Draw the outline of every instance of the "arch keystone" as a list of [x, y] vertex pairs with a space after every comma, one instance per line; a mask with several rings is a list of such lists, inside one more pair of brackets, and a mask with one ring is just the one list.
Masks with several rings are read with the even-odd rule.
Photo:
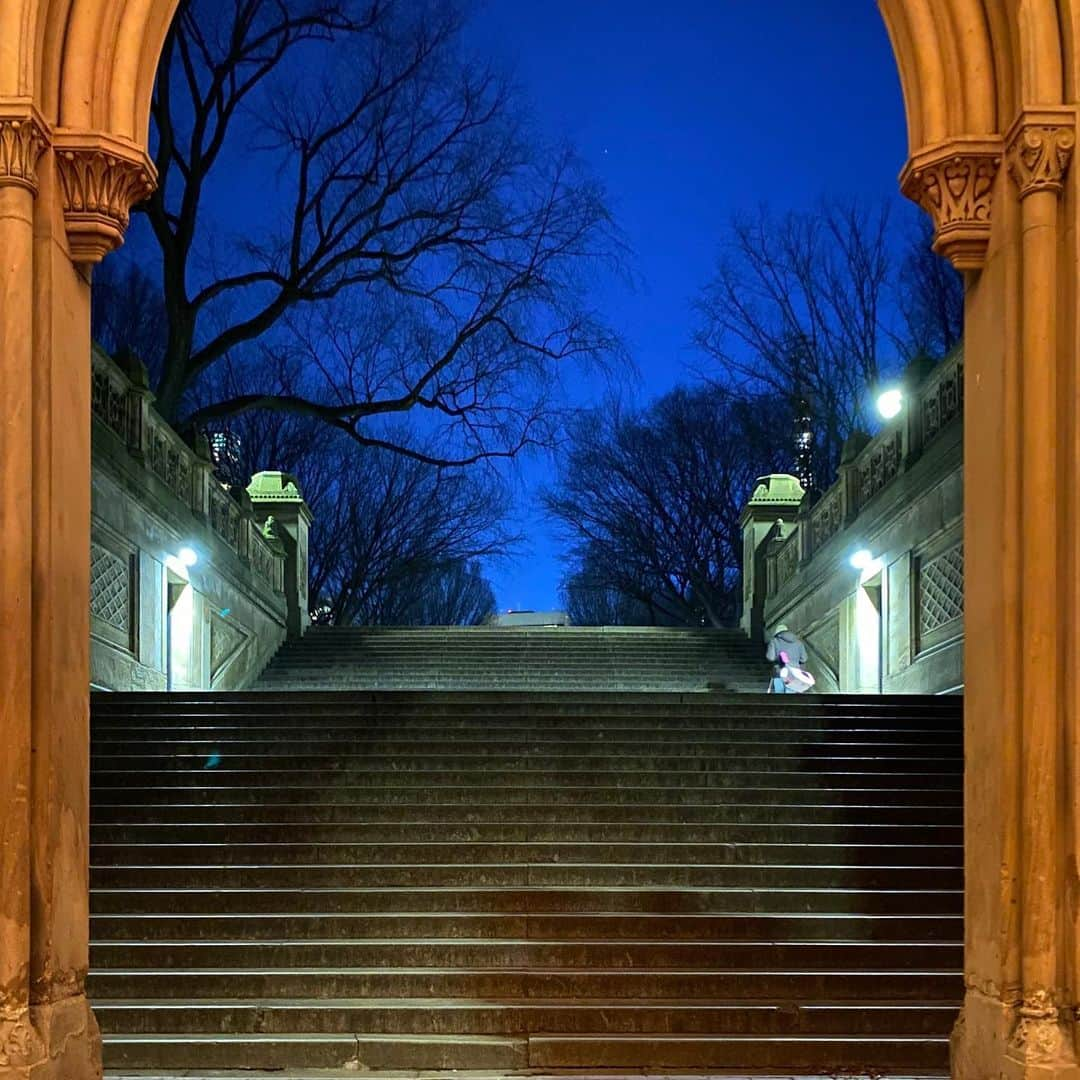
[[101, 133], [59, 129], [54, 138], [55, 155], [61, 190], [64, 216], [71, 258], [74, 263], [95, 264], [121, 245], [129, 220], [130, 208], [153, 193], [156, 181], [156, 171], [145, 151], [134, 143]]
[[904, 195], [922, 207], [933, 219], [935, 231], [933, 250], [949, 260], [958, 271], [975, 270], [983, 266], [990, 237], [993, 189], [1003, 156], [1002, 139], [995, 137], [957, 137], [920, 151], [911, 158], [901, 174], [900, 183]]

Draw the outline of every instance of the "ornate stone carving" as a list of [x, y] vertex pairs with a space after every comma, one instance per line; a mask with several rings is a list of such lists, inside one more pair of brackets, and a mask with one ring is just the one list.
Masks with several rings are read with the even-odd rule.
[[778, 551], [775, 560], [775, 591], [777, 591], [795, 576], [798, 568], [799, 546], [797, 533], [793, 533]]
[[36, 167], [38, 159], [48, 143], [48, 133], [45, 125], [31, 109], [18, 112], [0, 112], [0, 185], [16, 185], [24, 187], [36, 194], [38, 187]]
[[810, 552], [816, 552], [843, 528], [844, 508], [843, 489], [837, 484], [821, 500], [814, 508], [809, 517], [810, 533]]
[[45, 1048], [39, 1035], [30, 1022], [28, 1017], [22, 1017], [17, 1019], [0, 1021], [0, 1068], [18, 1069], [27, 1067], [45, 1058]]
[[1040, 191], [1061, 192], [1071, 159], [1076, 139], [1074, 122], [1056, 114], [1023, 113], [1010, 133], [1008, 155], [1009, 171], [1023, 198]]
[[154, 168], [143, 151], [118, 140], [81, 132], [59, 131], [54, 141], [71, 257], [75, 263], [96, 263], [122, 243], [131, 207], [149, 196], [155, 185]]
[[934, 250], [950, 261], [958, 271], [978, 269], [983, 265], [990, 234], [993, 189], [1002, 158], [1001, 142], [996, 139], [955, 139], [917, 154], [909, 162], [901, 176], [903, 194], [917, 203], [932, 217], [935, 227]]
[[964, 398], [964, 367], [962, 359], [958, 359], [953, 368], [939, 379], [937, 386], [924, 394], [922, 401], [922, 445], [924, 449], [954, 420], [962, 417]]
[[1044, 990], [1025, 998], [1018, 1011], [1019, 1017], [1009, 1042], [1009, 1057], [1027, 1064], [1060, 1064], [1072, 1060], [1071, 1039], [1067, 1041], [1059, 1011]]
[[891, 436], [881, 441], [873, 449], [863, 453], [858, 460], [858, 479], [856, 508], [860, 510], [899, 474], [902, 461], [903, 441], [901, 431], [896, 431]]

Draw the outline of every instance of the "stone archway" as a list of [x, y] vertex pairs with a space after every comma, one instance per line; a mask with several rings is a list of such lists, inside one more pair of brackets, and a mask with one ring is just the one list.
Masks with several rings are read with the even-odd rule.
[[[996, 1077], [1079, 1077], [1074, 1028], [1079, 992], [1080, 690], [1071, 674], [1080, 655], [1080, 502], [1075, 467], [1080, 441], [1077, 302], [1080, 297], [1080, 188], [1071, 163], [1080, 95], [1079, 0], [880, 0], [903, 82], [912, 155], [900, 183], [935, 219], [938, 249], [967, 274], [967, 801], [966, 1004], [954, 1038], [954, 1076], [974, 1080]], [[99, 1038], [83, 989], [87, 958], [89, 270], [121, 241], [129, 209], [155, 182], [145, 147], [150, 93], [158, 55], [177, 0], [4, 0], [0, 7], [0, 712], [0, 1078], [83, 1080], [100, 1074]]]

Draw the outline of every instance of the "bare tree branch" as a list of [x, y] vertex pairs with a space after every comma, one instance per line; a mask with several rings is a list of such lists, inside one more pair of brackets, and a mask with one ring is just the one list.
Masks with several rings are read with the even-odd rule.
[[[440, 459], [456, 463], [508, 456], [549, 437], [550, 391], [562, 362], [600, 360], [619, 346], [583, 302], [589, 276], [618, 258], [620, 246], [601, 192], [571, 155], [542, 146], [526, 131], [505, 81], [460, 53], [461, 12], [447, 0], [184, 0], [165, 47], [152, 109], [160, 187], [143, 208], [160, 252], [166, 329], [155, 388], [161, 414], [189, 429], [255, 411], [292, 412], [330, 424], [364, 446], [393, 445], [370, 421], [414, 408], [440, 419], [439, 442], [453, 448]], [[213, 217], [213, 192], [235, 154], [247, 146], [265, 181], [252, 202], [272, 207], [266, 228], [224, 229]], [[274, 355], [305, 356], [305, 369], [284, 394], [273, 391]], [[216, 400], [207, 391], [222, 364], [246, 373], [240, 393]], [[381, 328], [342, 351], [334, 325], [358, 323]]]

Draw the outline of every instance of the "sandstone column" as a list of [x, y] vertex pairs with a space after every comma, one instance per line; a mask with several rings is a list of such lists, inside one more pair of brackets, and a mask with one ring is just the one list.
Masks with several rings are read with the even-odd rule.
[[1078, 797], [1073, 766], [1079, 707], [1068, 673], [1077, 642], [1073, 588], [1077, 566], [1075, 421], [1080, 375], [1069, 327], [1075, 330], [1076, 264], [1068, 244], [1076, 209], [1068, 174], [1075, 138], [1074, 110], [1059, 107], [1024, 109], [1004, 139], [1006, 164], [995, 186], [992, 230], [985, 268], [968, 279], [966, 390], [968, 416], [982, 419], [965, 427], [967, 593], [965, 1005], [953, 1039], [953, 1075], [964, 1080], [1078, 1080], [1075, 1040], [1077, 911], [1075, 815]]
[[48, 128], [28, 105], [20, 115], [11, 100], [0, 103], [0, 407], [0, 527], [4, 556], [0, 563], [0, 621], [5, 641], [0, 653], [0, 704], [4, 744], [0, 759], [0, 1074], [1, 1080], [91, 1080], [101, 1075], [100, 1037], [84, 991], [88, 964], [89, 686], [90, 355], [90, 266], [120, 243], [130, 204], [150, 190], [150, 169], [142, 152], [117, 140], [87, 133]]
[[31, 724], [32, 620], [31, 616], [33, 391], [32, 282], [34, 200], [38, 187], [36, 166], [46, 138], [46, 127], [28, 102], [9, 101], [0, 110], [0, 465], [0, 534], [3, 556], [0, 560], [0, 624], [3, 628], [3, 646], [0, 650], [0, 730], [5, 738], [0, 760], [0, 1075], [11, 1075], [42, 1055], [42, 1045], [30, 1021], [31, 887]]

